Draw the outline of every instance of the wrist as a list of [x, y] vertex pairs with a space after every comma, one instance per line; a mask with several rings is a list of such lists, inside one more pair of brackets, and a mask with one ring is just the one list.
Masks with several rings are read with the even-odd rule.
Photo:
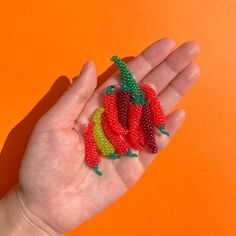
[[21, 197], [18, 188], [8, 193], [0, 202], [0, 222], [2, 226], [0, 228], [0, 235], [11, 236], [17, 235], [47, 236], [59, 236], [60, 234], [56, 232], [49, 226], [32, 213], [27, 207], [24, 203], [23, 199]]

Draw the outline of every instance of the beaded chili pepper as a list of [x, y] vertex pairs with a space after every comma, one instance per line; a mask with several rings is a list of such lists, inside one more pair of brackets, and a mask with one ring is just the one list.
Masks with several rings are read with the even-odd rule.
[[144, 133], [144, 129], [142, 123], [140, 123], [139, 130], [139, 137], [140, 149], [144, 149], [143, 148], [146, 142]]
[[99, 154], [98, 150], [97, 150], [95, 141], [93, 135], [93, 131], [95, 123], [91, 121], [87, 126], [85, 130], [84, 136], [85, 146], [85, 150], [86, 154], [85, 159], [88, 166], [92, 167], [92, 168], [97, 174], [101, 176], [102, 174], [99, 170], [100, 157]]
[[142, 148], [140, 144], [140, 136], [139, 129], [141, 117], [142, 111], [142, 104], [136, 104], [134, 103], [130, 105], [129, 114], [129, 128], [128, 139], [132, 147], [138, 150], [141, 150]]
[[115, 92], [114, 94], [114, 90], [115, 86], [110, 86], [106, 89], [106, 93], [104, 96], [104, 101], [103, 99], [105, 109], [106, 111], [110, 126], [117, 134], [126, 135], [128, 132], [128, 130], [122, 127], [120, 123], [119, 122], [118, 118], [117, 101], [117, 97]]
[[140, 94], [141, 92], [139, 87], [134, 78], [134, 77], [127, 67], [126, 63], [121, 60], [118, 56], [113, 56], [111, 60], [115, 63], [120, 70], [120, 72], [123, 78], [123, 80], [126, 85], [131, 93], [132, 96], [136, 96]]
[[127, 67], [126, 63], [122, 61], [119, 57], [113, 55], [112, 60], [117, 66], [120, 70], [120, 72], [123, 78], [122, 83], [126, 85], [131, 94], [132, 99], [132, 103], [129, 108], [128, 124], [129, 128], [128, 138], [131, 145], [133, 147], [138, 150], [142, 150], [142, 146], [140, 144], [140, 135], [139, 128], [142, 111], [142, 107], [145, 102], [144, 94], [141, 91], [132, 74]]
[[119, 121], [123, 128], [128, 129], [128, 121], [129, 107], [131, 103], [131, 96], [127, 86], [126, 86], [124, 82], [122, 82], [122, 88], [118, 91], [117, 96], [117, 101], [118, 117]]
[[147, 103], [142, 107], [142, 113], [141, 120], [144, 130], [145, 139], [149, 148], [149, 149], [151, 152], [152, 153], [157, 153], [158, 151], [158, 149], [155, 138], [155, 131], [152, 119], [152, 117], [150, 105], [151, 104]]
[[145, 98], [149, 101], [151, 108], [152, 116], [154, 125], [156, 125], [160, 131], [162, 133], [168, 136], [169, 136], [169, 134], [166, 130], [165, 132], [166, 116], [164, 113], [158, 97], [156, 94], [154, 89], [150, 86], [146, 84], [141, 84], [139, 85], [142, 91], [145, 92]]
[[129, 146], [125, 140], [121, 139], [119, 135], [114, 132], [111, 128], [108, 119], [107, 114], [105, 111], [102, 116], [102, 126], [105, 134], [109, 140], [113, 145], [115, 148], [117, 153], [121, 155], [125, 155], [131, 157], [137, 157], [137, 155], [133, 153], [132, 152], [129, 148]]
[[[100, 162], [98, 150], [100, 150], [102, 154], [112, 159], [117, 159], [121, 157], [115, 154], [116, 151], [119, 155], [138, 156], [129, 149], [129, 144], [137, 150], [142, 150], [146, 143], [151, 153], [158, 153], [158, 147], [155, 138], [155, 126], [157, 126], [161, 133], [168, 135], [170, 134], [165, 131], [166, 117], [161, 106], [160, 102], [153, 89], [147, 84], [138, 85], [126, 64], [119, 57], [115, 56], [111, 58], [118, 68], [119, 68], [122, 79], [122, 86], [118, 93], [115, 93], [115, 86], [110, 86], [106, 89], [106, 93], [103, 100], [105, 109], [102, 107], [98, 108], [93, 116], [92, 120], [88, 125], [85, 131], [85, 139], [86, 163], [99, 175], [103, 174], [97, 169]], [[121, 137], [121, 135], [128, 135], [126, 140]]]
[[101, 119], [103, 112], [104, 114], [105, 109], [103, 107], [99, 107], [101, 108], [98, 108], [93, 116], [92, 120], [96, 123], [95, 124], [93, 132], [97, 147], [102, 153], [104, 155], [112, 159], [117, 159], [121, 157], [116, 155], [115, 154], [115, 149], [114, 147], [109, 141], [105, 135], [103, 131], [103, 129], [101, 123], [102, 120]]

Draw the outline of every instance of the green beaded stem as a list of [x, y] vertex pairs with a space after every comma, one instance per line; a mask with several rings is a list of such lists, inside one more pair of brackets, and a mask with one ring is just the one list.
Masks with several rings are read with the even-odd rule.
[[120, 156], [118, 155], [116, 155], [113, 153], [109, 154], [106, 156], [109, 157], [109, 158], [114, 160], [119, 159], [120, 159]]
[[170, 136], [169, 131], [168, 133], [165, 129], [165, 126], [159, 126], [158, 128], [161, 133], [167, 136]]
[[111, 59], [116, 65], [118, 67], [123, 78], [122, 83], [122, 89], [127, 87], [131, 94], [132, 99], [133, 103], [138, 104], [145, 105], [146, 103], [145, 94], [142, 92], [132, 74], [128, 68], [125, 62], [121, 60], [118, 56], [113, 56]]
[[132, 99], [133, 103], [138, 104], [145, 105], [147, 101], [146, 101], [145, 97], [145, 93], [141, 92], [141, 94], [135, 95], [133, 95]]
[[124, 81], [126, 85], [129, 89], [132, 95], [133, 94], [140, 94], [141, 92], [141, 91], [132, 74], [128, 68], [127, 67], [126, 63], [121, 60], [118, 56], [113, 56], [111, 59], [116, 65], [119, 69]]
[[134, 153], [130, 150], [128, 150], [126, 154], [125, 155], [125, 156], [132, 157], [138, 157], [138, 155]]
[[109, 86], [108, 86], [106, 90], [106, 94], [114, 94], [114, 92], [115, 86], [113, 85]]
[[121, 90], [125, 91], [129, 91], [129, 89], [124, 80], [122, 81]]
[[92, 168], [97, 175], [102, 176], [103, 175], [101, 171], [100, 173], [99, 166], [97, 165], [96, 167]]

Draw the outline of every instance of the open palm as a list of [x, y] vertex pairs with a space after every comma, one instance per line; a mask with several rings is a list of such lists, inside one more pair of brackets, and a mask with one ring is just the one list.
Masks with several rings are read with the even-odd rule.
[[[111, 160], [102, 156], [100, 168], [104, 176], [97, 176], [84, 162], [85, 154], [83, 135], [84, 129], [96, 109], [102, 105], [102, 98], [106, 87], [111, 84], [118, 84], [120, 80], [118, 72], [96, 90], [97, 82], [96, 66], [93, 62], [89, 61], [73, 84], [58, 101], [38, 122], [32, 134], [26, 150], [20, 173], [20, 182], [17, 192], [24, 211], [29, 217], [34, 216], [38, 225], [48, 231], [61, 234], [77, 226], [106, 207], [126, 192], [142, 175], [155, 156], [145, 151], [140, 151], [137, 158], [130, 158], [124, 157], [117, 160]], [[180, 99], [199, 76], [199, 67], [192, 62], [199, 52], [198, 46], [192, 42], [188, 42], [175, 49], [175, 44], [173, 40], [165, 38], [154, 43], [143, 51], [140, 55], [128, 63], [129, 68], [138, 82], [150, 84], [158, 93], [165, 112], [168, 116], [166, 128], [170, 133], [170, 137], [158, 134], [157, 141], [160, 149], [164, 148], [173, 134], [179, 129], [184, 119], [185, 114], [183, 110], [171, 111]]]

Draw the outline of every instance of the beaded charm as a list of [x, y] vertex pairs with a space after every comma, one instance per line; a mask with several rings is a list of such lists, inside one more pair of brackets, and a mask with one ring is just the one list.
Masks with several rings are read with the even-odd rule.
[[128, 121], [129, 107], [131, 103], [131, 96], [127, 86], [126, 86], [124, 82], [122, 82], [122, 88], [118, 91], [117, 96], [117, 101], [118, 117], [119, 121], [123, 128], [128, 129]]
[[147, 103], [143, 106], [142, 110], [142, 114], [141, 121], [143, 126], [144, 136], [150, 151], [152, 152], [150, 153], [156, 153], [158, 152], [158, 148], [155, 139], [155, 132], [153, 123], [152, 118], [151, 110], [150, 105], [151, 104]]
[[130, 105], [129, 116], [129, 130], [128, 139], [130, 143], [134, 149], [141, 150], [142, 148], [140, 144], [140, 134], [139, 130], [141, 118], [142, 110], [142, 105], [137, 103], [137, 104], [134, 103]]
[[118, 117], [118, 113], [116, 101], [117, 101], [117, 96], [114, 92], [114, 90], [115, 86], [110, 86], [106, 89], [106, 93], [104, 96], [104, 106], [106, 111], [110, 126], [117, 134], [125, 135], [129, 132], [124, 128], [123, 128], [119, 122]]
[[102, 116], [102, 126], [105, 134], [109, 140], [115, 148], [117, 153], [121, 155], [123, 155], [131, 157], [137, 157], [137, 155], [133, 153], [132, 152], [129, 148], [129, 144], [124, 140], [120, 138], [120, 136], [113, 131], [110, 126], [106, 112], [104, 112]]
[[92, 167], [98, 175], [102, 175], [102, 173], [97, 169], [99, 168], [98, 164], [100, 163], [100, 157], [98, 151], [96, 147], [96, 145], [93, 134], [93, 131], [95, 123], [91, 121], [87, 126], [85, 130], [85, 135], [84, 133], [85, 139], [85, 148], [86, 154], [85, 159], [88, 166]]
[[115, 56], [113, 56], [112, 59], [117, 66], [120, 70], [120, 72], [123, 78], [123, 80], [126, 85], [131, 93], [131, 95], [138, 94], [140, 94], [141, 91], [132, 74], [127, 67], [126, 63], [122, 61], [119, 57]]
[[99, 152], [110, 159], [114, 160], [119, 159], [123, 156], [133, 157], [137, 157], [137, 154], [133, 153], [130, 148], [131, 146], [136, 150], [143, 150], [146, 144], [151, 153], [157, 153], [158, 151], [155, 134], [155, 127], [157, 127], [162, 134], [169, 135], [169, 133], [165, 130], [166, 118], [160, 103], [159, 99], [154, 90], [148, 84], [142, 84], [138, 85], [134, 77], [124, 62], [117, 56], [113, 56], [112, 60], [116, 65], [119, 68], [122, 79], [120, 88], [116, 88], [112, 85], [107, 88], [104, 95], [103, 102], [104, 107], [98, 107], [85, 130], [84, 136], [85, 144], [85, 160], [88, 166], [92, 168], [95, 172], [97, 174], [101, 176], [102, 174], [99, 169], [100, 159]]
[[139, 131], [138, 137], [139, 135], [140, 149], [140, 150], [144, 149], [144, 146], [146, 142], [144, 132], [143, 124], [141, 122], [140, 124], [139, 129], [138, 133]]
[[141, 89], [145, 94], [145, 98], [149, 101], [151, 107], [151, 111], [154, 125], [156, 125], [160, 131], [162, 133], [168, 136], [169, 136], [169, 134], [166, 130], [165, 132], [166, 116], [164, 113], [162, 108], [158, 97], [156, 96], [155, 91], [152, 87], [146, 84], [141, 84], [139, 85]]
[[115, 149], [114, 147], [109, 141], [105, 135], [101, 124], [102, 118], [101, 120], [102, 115], [105, 111], [105, 109], [101, 107], [97, 109], [94, 115], [92, 120], [93, 120], [95, 124], [93, 132], [97, 147], [101, 151], [103, 155], [108, 157], [112, 159], [117, 159], [121, 157], [116, 155], [115, 154]]

